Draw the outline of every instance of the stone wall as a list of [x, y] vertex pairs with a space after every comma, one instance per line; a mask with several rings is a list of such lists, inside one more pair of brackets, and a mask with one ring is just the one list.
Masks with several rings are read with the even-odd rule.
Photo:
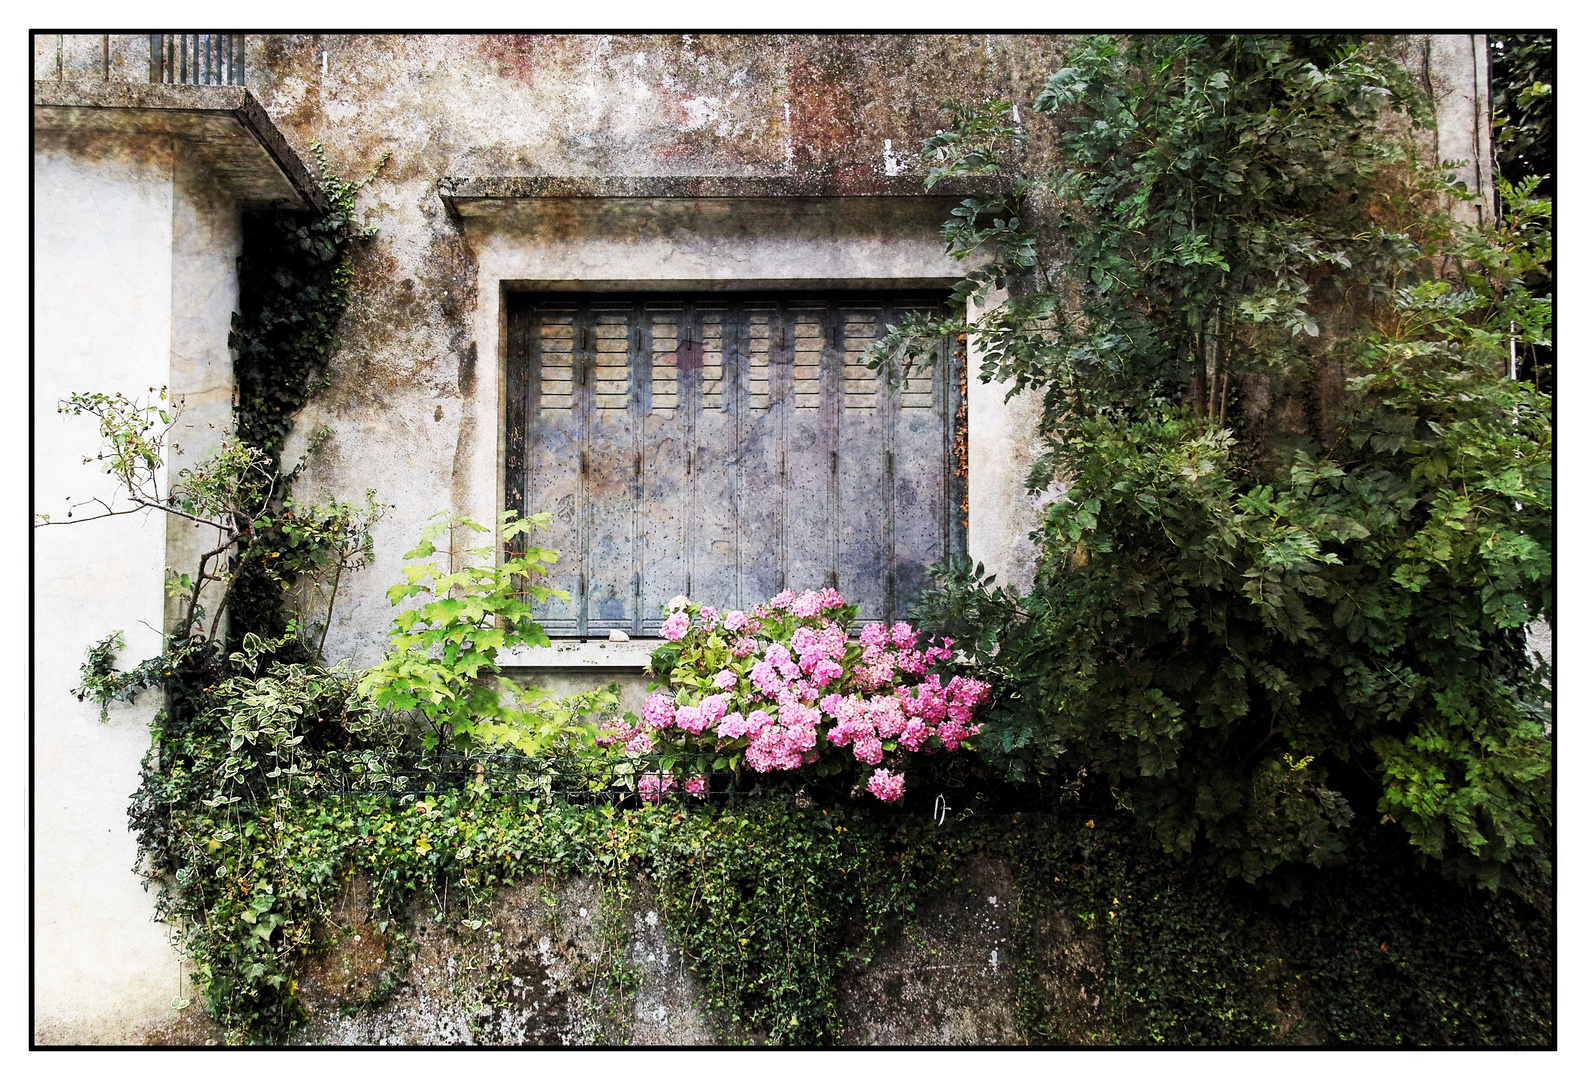
[[[696, 978], [659, 914], [653, 885], [640, 877], [619, 909], [598, 882], [588, 878], [554, 879], [498, 890], [489, 920], [479, 933], [439, 925], [425, 905], [414, 906], [411, 938], [401, 942], [370, 913], [366, 885], [356, 879], [344, 892], [320, 950], [303, 965], [300, 986], [309, 1019], [292, 1041], [299, 1045], [750, 1045], [764, 1038], [710, 1013]], [[1015, 1019], [1020, 960], [1011, 926], [1020, 901], [1009, 867], [995, 858], [977, 855], [961, 866], [954, 885], [927, 900], [910, 924], [894, 928], [867, 962], [848, 965], [838, 986], [838, 1006], [847, 1045], [931, 1046], [1018, 1045], [1024, 1041]], [[1032, 932], [1043, 974], [1040, 990], [1067, 1018], [1068, 1040], [1079, 1045], [1101, 1037], [1093, 989], [1104, 974], [1100, 931], [1085, 931], [1062, 911], [1041, 915]], [[154, 1044], [177, 1045], [223, 1041], [223, 1034], [196, 1006], [147, 1037]], [[616, 947], [637, 981], [622, 993], [592, 975], [604, 950]]]

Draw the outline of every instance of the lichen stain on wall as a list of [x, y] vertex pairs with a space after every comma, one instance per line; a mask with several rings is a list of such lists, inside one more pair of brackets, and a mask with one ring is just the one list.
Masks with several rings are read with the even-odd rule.
[[1018, 897], [1006, 863], [974, 856], [960, 870], [957, 885], [938, 894], [924, 906], [916, 922], [896, 935], [869, 963], [846, 972], [838, 1002], [846, 1020], [846, 1042], [861, 1045], [1015, 1045], [1023, 1041], [1015, 1017], [1017, 951], [1012, 946], [1012, 921]]

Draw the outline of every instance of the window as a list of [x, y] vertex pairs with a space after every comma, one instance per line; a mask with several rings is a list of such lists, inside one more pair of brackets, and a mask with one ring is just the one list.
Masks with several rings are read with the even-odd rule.
[[862, 620], [899, 618], [925, 586], [930, 564], [965, 549], [952, 427], [960, 398], [959, 360], [945, 347], [937, 363], [892, 387], [864, 364], [864, 349], [906, 310], [934, 308], [940, 296], [707, 294], [698, 296], [537, 294], [508, 296], [506, 506], [521, 512], [549, 511], [555, 521], [545, 545], [563, 550], [555, 585], [570, 591], [571, 600], [542, 605], [535, 614], [552, 636], [656, 635], [665, 601], [680, 592], [719, 609], [746, 608], [787, 589], [835, 587], [859, 605]]

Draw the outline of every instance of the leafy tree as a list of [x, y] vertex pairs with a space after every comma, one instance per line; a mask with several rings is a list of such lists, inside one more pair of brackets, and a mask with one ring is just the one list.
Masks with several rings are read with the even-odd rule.
[[1542, 177], [1539, 193], [1552, 198], [1556, 161], [1553, 87], [1556, 80], [1555, 35], [1549, 34], [1500, 33], [1489, 35], [1490, 80], [1497, 162], [1500, 173], [1513, 184], [1528, 176]]
[[[1551, 759], [1543, 678], [1524, 651], [1524, 626], [1551, 613], [1551, 433], [1547, 398], [1504, 375], [1510, 343], [1547, 340], [1552, 306], [1524, 289], [1523, 277], [1550, 258], [1549, 212], [1534, 181], [1502, 188], [1508, 213], [1501, 227], [1465, 227], [1447, 211], [1462, 189], [1414, 166], [1408, 140], [1391, 134], [1419, 115], [1408, 79], [1368, 42], [1336, 37], [1174, 35], [1082, 41], [1036, 99], [1035, 113], [1056, 126], [1059, 167], [1030, 176], [1024, 134], [1001, 105], [955, 110], [953, 129], [927, 142], [942, 175], [982, 176], [989, 193], [962, 202], [943, 231], [954, 254], [984, 256], [957, 292], [986, 362], [981, 375], [1044, 394], [1043, 452], [1028, 481], [1033, 492], [1059, 484], [1039, 535], [1042, 559], [1033, 591], [1020, 597], [965, 566], [945, 568], [922, 613], [935, 628], [963, 639], [1000, 682], [1000, 703], [980, 742], [1012, 775], [1098, 773], [1167, 850], [1202, 854], [1250, 881], [1296, 861], [1324, 864], [1342, 856], [1344, 829], [1373, 807], [1421, 852], [1494, 887], [1510, 863], [1546, 850]], [[922, 354], [921, 340], [954, 327], [917, 320], [895, 328], [879, 352], [907, 363]], [[1286, 400], [1302, 407], [1280, 425], [1265, 403]]]
[[[304, 465], [284, 475], [261, 449], [229, 436], [195, 464], [167, 478], [166, 457], [177, 448], [168, 441], [181, 407], [168, 405], [165, 388], [154, 388], [154, 400], [145, 406], [122, 394], [78, 393], [60, 401], [59, 412], [96, 418], [103, 442], [99, 454], [83, 463], [98, 462], [116, 484], [116, 493], [75, 504], [62, 519], [36, 514], [37, 526], [72, 524], [155, 511], [213, 530], [214, 547], [202, 553], [193, 573], [168, 572], [167, 589], [179, 599], [178, 614], [170, 634], [172, 649], [220, 640], [239, 576], [250, 572], [273, 586], [277, 603], [287, 582], [302, 577], [311, 590], [329, 577], [330, 593], [324, 617], [328, 623], [339, 578], [346, 569], [365, 566], [372, 550], [370, 530], [382, 510], [367, 492], [365, 508], [330, 500], [315, 504], [299, 503], [281, 493]], [[274, 529], [285, 541], [278, 550], [257, 546], [258, 537]]]

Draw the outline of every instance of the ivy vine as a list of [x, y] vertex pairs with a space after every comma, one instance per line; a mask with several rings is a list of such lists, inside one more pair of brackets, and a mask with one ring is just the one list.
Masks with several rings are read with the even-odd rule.
[[[386, 164], [387, 153], [362, 180], [343, 181], [328, 168], [322, 147], [316, 142], [312, 149], [327, 205], [324, 211], [257, 213], [244, 218], [242, 256], [239, 262], [239, 310], [233, 314], [228, 343], [233, 352], [236, 389], [235, 429], [238, 441], [261, 452], [273, 470], [282, 471], [285, 444], [303, 405], [314, 392], [328, 384], [328, 362], [339, 346], [337, 327], [351, 300], [352, 254], [358, 243], [374, 236], [375, 228], [358, 226], [355, 216], [356, 193]], [[252, 632], [274, 637], [285, 633], [287, 618], [281, 602], [281, 583], [260, 567], [274, 553], [296, 546], [289, 533], [277, 527], [254, 540], [256, 558], [240, 572], [232, 603], [233, 638]]]

